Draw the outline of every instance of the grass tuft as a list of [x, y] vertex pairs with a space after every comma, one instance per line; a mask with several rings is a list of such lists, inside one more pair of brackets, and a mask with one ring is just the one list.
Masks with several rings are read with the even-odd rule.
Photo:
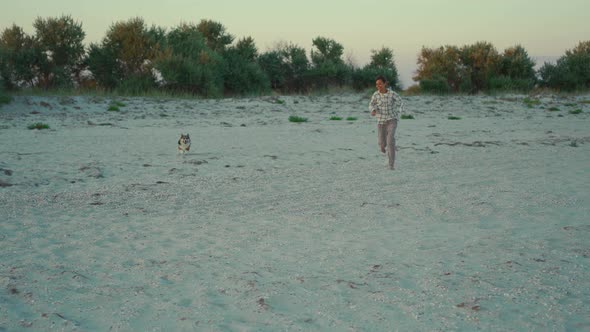
[[551, 107], [547, 110], [554, 112], [559, 111], [561, 110], [559, 108], [554, 106], [555, 107]]
[[532, 99], [527, 97], [523, 100], [525, 104], [526, 104], [528, 108], [532, 108], [537, 105], [540, 105], [541, 103], [541, 101], [537, 99]]
[[570, 110], [569, 113], [572, 114], [580, 114], [584, 112], [580, 109], [575, 109], [577, 110]]
[[402, 120], [409, 119], [415, 119], [413, 115], [410, 115], [402, 114], [401, 117]]
[[271, 103], [282, 105], [286, 104], [285, 103], [285, 101], [280, 99], [277, 97], [271, 99]]
[[338, 121], [342, 120], [342, 117], [337, 116], [333, 116], [329, 118], [331, 119], [330, 120]]
[[347, 117], [346, 120], [349, 121], [356, 121], [357, 119], [357, 117]]
[[28, 126], [27, 128], [31, 130], [35, 129], [40, 130], [44, 129], [48, 129], [50, 128], [49, 125], [42, 123], [38, 122], [40, 123], [35, 123]]
[[107, 110], [111, 112], [119, 112], [121, 107], [125, 107], [127, 105], [123, 103], [124, 102], [114, 100], [110, 103], [108, 108]]
[[525, 99], [523, 100], [525, 104], [530, 104], [537, 105], [541, 104], [541, 101], [537, 99], [533, 99], [526, 97], [527, 98], [523, 98]]
[[288, 120], [291, 122], [298, 123], [307, 122], [308, 120], [307, 118], [296, 116], [289, 116]]
[[451, 120], [461, 120], [461, 117], [453, 116], [449, 116], [448, 119]]

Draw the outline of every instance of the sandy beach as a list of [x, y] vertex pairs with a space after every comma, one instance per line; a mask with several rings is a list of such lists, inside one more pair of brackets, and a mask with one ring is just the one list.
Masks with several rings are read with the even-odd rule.
[[[18, 97], [0, 109], [0, 331], [32, 330], [99, 331], [437, 331], [460, 330], [527, 331], [534, 330], [577, 331], [590, 330], [590, 97], [544, 95], [527, 104], [531, 96], [404, 96], [408, 118], [398, 124], [396, 171], [391, 171], [377, 145], [376, 120], [368, 115], [368, 95], [347, 93], [322, 96], [283, 96], [206, 100], [193, 99], [82, 97]], [[181, 133], [189, 133], [193, 142], [189, 154], [177, 154], [177, 142]], [[49, 125], [48, 130], [27, 129], [35, 122]], [[289, 115], [307, 118], [305, 123], [289, 122]], [[116, 102], [119, 111], [107, 111]]]

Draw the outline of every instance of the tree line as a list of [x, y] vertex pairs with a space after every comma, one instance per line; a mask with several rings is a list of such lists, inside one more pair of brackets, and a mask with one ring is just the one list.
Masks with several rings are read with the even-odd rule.
[[283, 43], [261, 54], [251, 36], [236, 40], [221, 23], [209, 20], [201, 20], [198, 24], [184, 23], [168, 31], [158, 26], [148, 27], [140, 17], [113, 23], [100, 43], [92, 43], [86, 48], [83, 43], [85, 34], [80, 23], [67, 16], [56, 18], [37, 18], [34, 23], [35, 34], [31, 36], [26, 34], [21, 27], [14, 25], [4, 30], [0, 36], [0, 85], [7, 89], [17, 89], [23, 86], [47, 89], [80, 87], [88, 89], [99, 89], [124, 93], [143, 93], [155, 89], [210, 97], [235, 94], [255, 94], [276, 90], [287, 93], [300, 93], [336, 87], [351, 87], [363, 89], [373, 85], [375, 75], [385, 74], [394, 88], [401, 89], [392, 50], [386, 47], [372, 51], [370, 63], [361, 68], [343, 60], [343, 46], [334, 40], [323, 37], [315, 37], [310, 59], [307, 55], [305, 49], [290, 43]]
[[[111, 24], [101, 42], [83, 45], [85, 35], [81, 24], [68, 15], [54, 18], [37, 18], [33, 24], [35, 33], [29, 36], [17, 24], [5, 29], [0, 36], [0, 89], [15, 90], [24, 87], [33, 87], [45, 89], [68, 89], [77, 88], [129, 94], [146, 93], [156, 89], [209, 97], [266, 93], [272, 90], [287, 93], [304, 93], [336, 87], [344, 87], [362, 90], [373, 86], [376, 75], [384, 75], [394, 89], [400, 91], [401, 87], [392, 49], [385, 47], [371, 51], [370, 62], [361, 68], [343, 59], [344, 46], [332, 39], [319, 36], [313, 39], [309, 58], [305, 49], [292, 43], [280, 43], [274, 49], [260, 53], [252, 37], [246, 37], [236, 40], [220, 22], [202, 19], [199, 23], [183, 23], [169, 30], [156, 26], [147, 26], [141, 17]], [[417, 84], [414, 89], [431, 93], [471, 93], [494, 90], [527, 91], [539, 86], [569, 91], [590, 88], [590, 41], [585, 41], [569, 51], [554, 64], [546, 63], [538, 71], [534, 70], [535, 63], [522, 46], [510, 47], [500, 54], [490, 43], [484, 42], [458, 47], [422, 48], [417, 60], [418, 68], [414, 80]]]
[[559, 58], [555, 64], [545, 63], [536, 71], [534, 62], [523, 47], [519, 45], [507, 48], [500, 54], [493, 45], [487, 42], [480, 42], [462, 47], [452, 46], [442, 46], [438, 48], [429, 48], [423, 47], [417, 59], [418, 68], [414, 80], [419, 83], [420, 90], [437, 93], [475, 93], [481, 91], [514, 91], [527, 92], [536, 87], [548, 88], [560, 91], [569, 91], [586, 90], [590, 88], [590, 40], [579, 43], [573, 50], [566, 50], [566, 54]]

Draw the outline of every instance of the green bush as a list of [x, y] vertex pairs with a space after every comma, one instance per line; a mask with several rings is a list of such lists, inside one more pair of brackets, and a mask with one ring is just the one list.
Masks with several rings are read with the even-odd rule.
[[35, 29], [35, 41], [37, 48], [41, 49], [43, 54], [52, 54], [52, 56], [45, 56], [40, 59], [38, 82], [44, 88], [70, 88], [74, 87], [74, 83], [72, 79], [75, 73], [80, 70], [85, 53], [84, 41], [85, 33], [82, 28], [82, 22], [76, 22], [71, 16], [64, 15], [58, 18], [45, 18], [38, 17], [35, 21], [33, 25]]
[[541, 101], [537, 99], [532, 99], [528, 97], [527, 97], [525, 98], [524, 98], [523, 102], [526, 104], [536, 105], [540, 105], [541, 103]]
[[415, 119], [413, 115], [409, 115], [403, 114], [401, 115], [401, 119]]
[[279, 51], [271, 51], [264, 53], [257, 58], [257, 62], [267, 77], [269, 81], [271, 89], [282, 90], [285, 88], [286, 76], [286, 69], [283, 63], [283, 57]]
[[107, 90], [111, 90], [117, 87], [123, 78], [123, 70], [119, 61], [117, 61], [117, 57], [115, 49], [108, 45], [103, 45], [91, 44], [89, 48], [87, 59], [88, 67], [97, 83], [101, 87]]
[[489, 79], [488, 86], [491, 91], [512, 92], [527, 92], [533, 89], [535, 85], [535, 81], [531, 79], [516, 79], [505, 76], [495, 76]]
[[357, 117], [347, 117], [346, 120], [349, 121], [356, 121], [357, 119]]
[[333, 116], [329, 118], [331, 119], [329, 120], [338, 121], [342, 120], [342, 117], [337, 116]]
[[360, 91], [365, 90], [363, 89], [371, 88], [375, 87], [375, 80], [377, 76], [382, 75], [381, 71], [376, 67], [367, 65], [367, 66], [352, 71], [352, 85], [355, 90]]
[[449, 116], [448, 119], [451, 120], [460, 120], [461, 118], [462, 117], [453, 116]]
[[447, 94], [451, 92], [451, 89], [446, 80], [442, 77], [437, 77], [433, 79], [424, 79], [420, 81], [420, 88], [423, 92], [427, 93], [438, 94]]
[[577, 110], [570, 110], [569, 113], [572, 114], [579, 114], [584, 112], [580, 109], [575, 109]]
[[232, 48], [224, 53], [225, 67], [223, 76], [224, 88], [226, 93], [245, 95], [243, 94], [258, 94], [266, 92], [270, 89], [270, 83], [269, 79], [260, 66], [255, 60], [250, 60], [242, 56], [240, 49]]
[[539, 74], [541, 78], [541, 86], [567, 91], [583, 90], [590, 88], [590, 41], [585, 41], [580, 43], [572, 50], [566, 51], [566, 54], [557, 60], [556, 64], [546, 63], [539, 69]]
[[343, 62], [342, 57], [344, 48], [341, 44], [332, 39], [323, 37], [317, 37], [312, 40], [311, 61], [312, 65], [306, 74], [309, 83], [315, 90], [324, 90], [335, 86], [342, 87], [350, 81], [351, 69]]
[[46, 63], [42, 60], [46, 58], [34, 36], [30, 36], [25, 33], [23, 29], [15, 25], [2, 31], [0, 38], [0, 84], [3, 88], [10, 89], [17, 89], [21, 83], [31, 86], [35, 86], [38, 81], [39, 68]]
[[307, 122], [308, 120], [307, 118], [296, 116], [289, 116], [288, 120], [291, 122], [298, 123]]
[[155, 80], [153, 76], [149, 74], [135, 74], [123, 80], [116, 89], [117, 93], [124, 95], [139, 95], [143, 94], [156, 88], [156, 84]]
[[[155, 67], [162, 75], [161, 87], [174, 92], [186, 92], [208, 97], [217, 97], [223, 94], [225, 67], [224, 59], [207, 45], [207, 42], [197, 26], [193, 25], [182, 24], [165, 35], [166, 45], [165, 52], [155, 61]], [[212, 44], [216, 45], [213, 39]], [[215, 23], [216, 27], [221, 28]], [[221, 43], [219, 47], [225, 44]]]
[[44, 129], [48, 129], [50, 128], [49, 125], [42, 123], [38, 122], [40, 123], [35, 123], [28, 126], [27, 128], [31, 130], [36, 129], [40, 130]]

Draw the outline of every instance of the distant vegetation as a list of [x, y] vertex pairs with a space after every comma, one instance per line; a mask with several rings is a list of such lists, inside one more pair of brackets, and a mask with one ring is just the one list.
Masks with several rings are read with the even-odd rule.
[[120, 111], [120, 108], [126, 106], [125, 104], [119, 101], [112, 101], [107, 109], [107, 111], [113, 112], [117, 112]]
[[507, 48], [501, 55], [492, 44], [485, 42], [479, 42], [472, 45], [466, 45], [460, 48], [456, 46], [448, 46], [432, 49], [423, 47], [417, 61], [418, 65], [417, 74], [413, 79], [419, 83], [421, 91], [440, 94], [451, 93], [475, 93], [481, 91], [529, 91], [536, 85], [536, 79], [533, 61], [522, 46]]
[[101, 41], [85, 47], [83, 41], [85, 36], [81, 22], [77, 22], [70, 15], [54, 18], [37, 18], [33, 24], [35, 35], [28, 35], [21, 27], [14, 25], [2, 31], [0, 38], [0, 74], [2, 86], [12, 91], [24, 87], [48, 89], [79, 89], [85, 91], [104, 91], [128, 95], [145, 94], [155, 90], [176, 94], [212, 97], [268, 93], [272, 90], [284, 93], [305, 93], [345, 87], [361, 90], [374, 86], [374, 79], [379, 74], [386, 75], [394, 89], [401, 89], [392, 50], [385, 47], [379, 50], [373, 50], [370, 63], [361, 68], [343, 59], [344, 47], [334, 40], [319, 36], [313, 39], [309, 58], [305, 49], [290, 43], [282, 43], [263, 53], [259, 52], [254, 41], [250, 36], [236, 40], [221, 23], [209, 20], [201, 20], [198, 24], [184, 23], [169, 30], [156, 26], [148, 27], [142, 18], [134, 18], [112, 24]]
[[308, 120], [308, 119], [303, 117], [297, 116], [289, 116], [288, 120], [291, 122], [298, 123], [307, 122]]
[[[312, 40], [312, 47], [309, 51], [295, 44], [283, 42], [264, 52], [260, 52], [251, 36], [236, 40], [221, 23], [204, 19], [197, 23], [183, 23], [170, 29], [154, 26], [148, 27], [141, 17], [113, 23], [100, 42], [84, 45], [85, 34], [81, 23], [66, 15], [60, 17], [38, 18], [33, 23], [34, 32], [31, 36], [16, 24], [3, 30], [0, 36], [0, 94], [25, 88], [41, 89], [47, 91], [64, 91], [105, 92], [122, 95], [143, 95], [153, 93], [215, 97], [230, 95], [255, 95], [276, 91], [282, 93], [310, 93], [335, 89], [353, 89], [361, 91], [374, 87], [374, 80], [377, 75], [385, 75], [394, 90], [401, 89], [392, 49], [385, 47], [371, 51], [370, 62], [361, 68], [344, 58], [344, 47], [335, 40], [319, 36]], [[534, 69], [535, 64], [521, 45], [510, 47], [499, 53], [491, 43], [479, 42], [472, 45], [431, 48], [423, 47], [417, 59], [416, 85], [408, 89], [408, 93], [469, 93], [503, 91], [529, 91], [535, 87], [551, 88], [561, 91], [573, 91], [590, 88], [590, 41], [583, 41], [553, 64], [545, 63], [537, 73]]]
[[[504, 91], [517, 92], [527, 92], [536, 87], [542, 87], [567, 92], [590, 89], [590, 41], [584, 41], [560, 58], [555, 65], [546, 63], [537, 73], [534, 69], [535, 63], [529, 56], [526, 50], [520, 45], [510, 47], [499, 53], [491, 43], [481, 42], [461, 47], [453, 46], [446, 46], [433, 49], [423, 47], [417, 61], [418, 65], [417, 74], [413, 79], [418, 82], [418, 86], [413, 88], [413, 94], [417, 88], [422, 92], [441, 94], [454, 93], [468, 93]], [[530, 108], [535, 103], [527, 103]]]
[[36, 129], [40, 130], [44, 129], [48, 129], [50, 128], [49, 125], [45, 124], [46, 123], [42, 123], [38, 122], [40, 123], [35, 123], [28, 126], [27, 128], [31, 130]]

